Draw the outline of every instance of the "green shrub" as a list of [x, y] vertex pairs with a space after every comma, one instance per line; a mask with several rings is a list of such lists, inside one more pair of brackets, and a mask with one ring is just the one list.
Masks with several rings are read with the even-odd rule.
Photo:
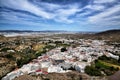
[[90, 66], [86, 66], [85, 71], [85, 73], [89, 74], [87, 75], [96, 76], [101, 76], [102, 75], [99, 69], [94, 68], [96, 67]]
[[61, 52], [64, 52], [68, 50], [64, 47], [65, 48], [61, 48]]

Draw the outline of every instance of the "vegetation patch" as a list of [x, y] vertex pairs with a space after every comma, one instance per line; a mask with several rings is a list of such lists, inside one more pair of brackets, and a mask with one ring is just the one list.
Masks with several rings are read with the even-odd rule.
[[[108, 57], [103, 56], [101, 56], [101, 58], [100, 56], [98, 60], [94, 60], [96, 61], [90, 65], [92, 66], [86, 66], [85, 71], [88, 75], [95, 76], [102, 76], [107, 75], [108, 76], [113, 74], [120, 69], [120, 68], [119, 64], [118, 66], [117, 63], [112, 64], [112, 61], [114, 59], [110, 59], [110, 60], [106, 58]], [[111, 63], [107, 63], [107, 62], [111, 62]], [[116, 64], [116, 65], [115, 66], [115, 64]]]

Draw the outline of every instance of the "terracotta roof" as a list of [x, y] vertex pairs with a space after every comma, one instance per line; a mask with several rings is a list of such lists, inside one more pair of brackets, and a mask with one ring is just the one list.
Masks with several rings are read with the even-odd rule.
[[36, 72], [41, 72], [41, 70], [36, 70]]

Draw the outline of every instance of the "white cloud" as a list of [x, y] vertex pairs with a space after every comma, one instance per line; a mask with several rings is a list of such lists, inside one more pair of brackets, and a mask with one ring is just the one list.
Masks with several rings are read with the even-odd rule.
[[120, 15], [114, 15], [116, 16], [112, 16], [104, 19], [104, 21], [113, 21], [120, 20]]
[[59, 17], [55, 19], [55, 21], [63, 23], [69, 23], [67, 24], [72, 23], [75, 22], [71, 19], [69, 19], [65, 17]]
[[118, 1], [116, 0], [94, 0], [94, 3], [112, 3]]
[[[37, 17], [32, 16], [32, 15], [14, 12], [2, 13], [2, 16], [6, 19], [14, 23], [27, 24], [31, 23], [31, 25], [33, 24], [38, 25], [42, 25], [42, 23], [41, 21], [53, 20], [53, 21], [67, 24], [74, 23], [87, 24], [92, 24], [96, 25], [100, 23], [103, 23], [100, 25], [119, 25], [120, 23], [115, 19], [120, 19], [120, 16], [116, 15], [116, 13], [120, 12], [120, 5], [115, 5], [114, 7], [108, 8], [103, 4], [95, 4], [98, 3], [111, 3], [116, 1], [114, 0], [94, 0], [93, 6], [92, 4], [89, 4], [83, 7], [82, 8], [80, 3], [72, 4], [73, 5], [68, 4], [64, 5], [58, 4], [49, 3], [45, 2], [36, 2], [32, 3], [28, 0], [0, 0], [0, 6], [4, 6], [9, 8], [24, 11], [26, 11], [33, 14], [39, 16]], [[95, 14], [93, 13], [97, 11], [101, 13], [98, 14]], [[94, 16], [86, 17], [86, 15], [88, 15], [91, 14]], [[34, 20], [33, 22], [30, 20]], [[111, 16], [112, 14], [112, 18]], [[19, 17], [20, 16], [22, 17]]]
[[89, 11], [81, 13], [76, 16], [76, 17], [80, 18], [78, 17], [83, 17], [92, 13], [91, 11]]
[[5, 6], [10, 8], [15, 9], [27, 11], [36, 15], [43, 17], [43, 18], [50, 19], [54, 17], [54, 15], [49, 13], [49, 14], [43, 10], [43, 9], [32, 4], [27, 0], [16, 0], [12, 1], [14, 0], [10, 0], [4, 1], [6, 0], [1, 0], [1, 4], [3, 4], [0, 6]]
[[[78, 12], [82, 11], [82, 9], [80, 9], [78, 4], [74, 4], [74, 6], [72, 5], [68, 5], [67, 8], [65, 8], [59, 9], [55, 11], [55, 17], [56, 15], [55, 20], [56, 21], [66, 23], [73, 23], [75, 21], [73, 19], [69, 19], [69, 17], [74, 15]], [[66, 7], [66, 6], [65, 5], [65, 7]]]
[[120, 21], [120, 17], [118, 13], [120, 12], [120, 5], [116, 5], [112, 7], [104, 10], [104, 11], [95, 15], [88, 17], [88, 22], [89, 22], [95, 26], [99, 26], [103, 27], [108, 26], [119, 26], [120, 24], [119, 19]]
[[56, 14], [57, 13], [59, 15], [65, 16], [69, 16], [74, 14], [80, 10], [76, 8], [71, 8], [69, 9], [61, 9], [57, 10]]
[[45, 9], [52, 11], [62, 8], [61, 5], [50, 3], [40, 2], [39, 4], [37, 1], [36, 5], [37, 4], [42, 7], [44, 6]]
[[80, 11], [76, 8], [71, 8], [73, 9], [60, 9], [57, 11], [56, 12], [56, 19], [55, 20], [57, 21], [67, 23], [65, 22], [69, 23], [73, 23], [73, 20], [68, 19], [69, 16], [73, 15], [78, 11]]
[[[73, 23], [73, 20], [70, 20], [69, 17], [75, 14], [81, 10], [79, 8], [80, 4], [78, 5], [79, 4], [67, 5], [62, 5], [62, 8], [61, 6], [57, 4], [47, 3], [43, 2], [39, 3], [39, 6], [31, 3], [27, 0], [9, 0], [6, 2], [5, 0], [1, 0], [1, 4], [0, 6], [4, 6], [10, 8], [18, 10], [21, 10], [29, 12], [33, 14], [41, 17], [45, 19], [52, 19], [52, 20], [65, 23], [65, 22], [68, 23]], [[50, 12], [46, 10], [51, 10], [51, 12]]]
[[77, 4], [69, 6], [66, 8], [62, 8], [55, 11], [55, 15], [61, 17], [68, 17], [72, 15], [76, 14], [76, 13], [81, 11], [81, 9], [79, 9], [79, 5], [75, 5]]
[[[40, 19], [40, 18], [30, 15], [23, 13], [22, 14], [18, 12], [12, 12], [12, 11], [8, 13], [8, 12], [0, 12], [1, 15], [0, 16], [2, 18], [2, 20], [5, 20], [10, 22], [18, 22], [18, 24], [20, 23], [20, 24], [23, 24], [23, 22], [30, 21], [34, 22], [36, 24], [36, 23], [40, 23], [43, 22], [43, 19]], [[23, 21], [21, 22], [21, 21]]]
[[95, 10], [101, 10], [105, 9], [105, 6], [103, 5], [99, 5], [95, 4], [93, 5], [88, 5], [84, 8]]
[[109, 8], [106, 10], [105, 11], [93, 16], [91, 16], [88, 18], [90, 22], [94, 23], [99, 22], [103, 20], [108, 17], [111, 17], [111, 15], [117, 15], [115, 14], [120, 12], [120, 5], [115, 5], [114, 7], [110, 8]]

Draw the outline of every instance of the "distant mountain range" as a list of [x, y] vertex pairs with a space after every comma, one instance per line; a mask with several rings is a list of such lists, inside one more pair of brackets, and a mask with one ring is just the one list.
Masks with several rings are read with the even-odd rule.
[[11, 33], [22, 33], [27, 32], [25, 33], [37, 32], [35, 33], [40, 32], [46, 32], [44, 33], [49, 32], [68, 32], [69, 34], [69, 32], [82, 33], [95, 33], [97, 35], [102, 35], [115, 34], [120, 34], [120, 29], [117, 29], [113, 30], [109, 30], [100, 32], [90, 31], [71, 31], [57, 30], [51, 30], [39, 31], [25, 30], [0, 30], [1, 34], [3, 32], [9, 33], [13, 32]]
[[0, 30], [1, 36], [6, 35], [10, 35], [10, 33], [11, 33], [15, 34], [13, 33], [20, 35], [18, 34], [23, 34], [24, 36], [24, 33], [29, 33], [27, 34], [36, 33], [61, 33], [59, 34], [63, 33], [61, 34], [68, 33], [66, 35], [62, 35], [63, 37], [68, 36], [69, 33], [69, 37], [70, 36], [74, 38], [78, 38], [93, 39], [101, 39], [99, 40], [103, 39], [101, 40], [107, 40], [116, 41], [120, 42], [120, 29], [116, 29], [114, 30], [110, 30], [99, 32], [91, 32], [79, 31], [75, 32], [58, 30], [52, 30], [38, 31], [24, 30]]
[[109, 30], [100, 32], [94, 31], [72, 31], [58, 30], [49, 30], [39, 31], [25, 30], [0, 30], [0, 32], [13, 32], [17, 33], [22, 32], [73, 32], [82, 33], [80, 32], [84, 33], [82, 32], [91, 33], [104, 34], [110, 33], [114, 33], [118, 32], [116, 33], [120, 32], [120, 29], [116, 29], [114, 30]]
[[38, 31], [26, 30], [0, 30], [0, 32], [68, 32], [64, 30], [48, 30]]

